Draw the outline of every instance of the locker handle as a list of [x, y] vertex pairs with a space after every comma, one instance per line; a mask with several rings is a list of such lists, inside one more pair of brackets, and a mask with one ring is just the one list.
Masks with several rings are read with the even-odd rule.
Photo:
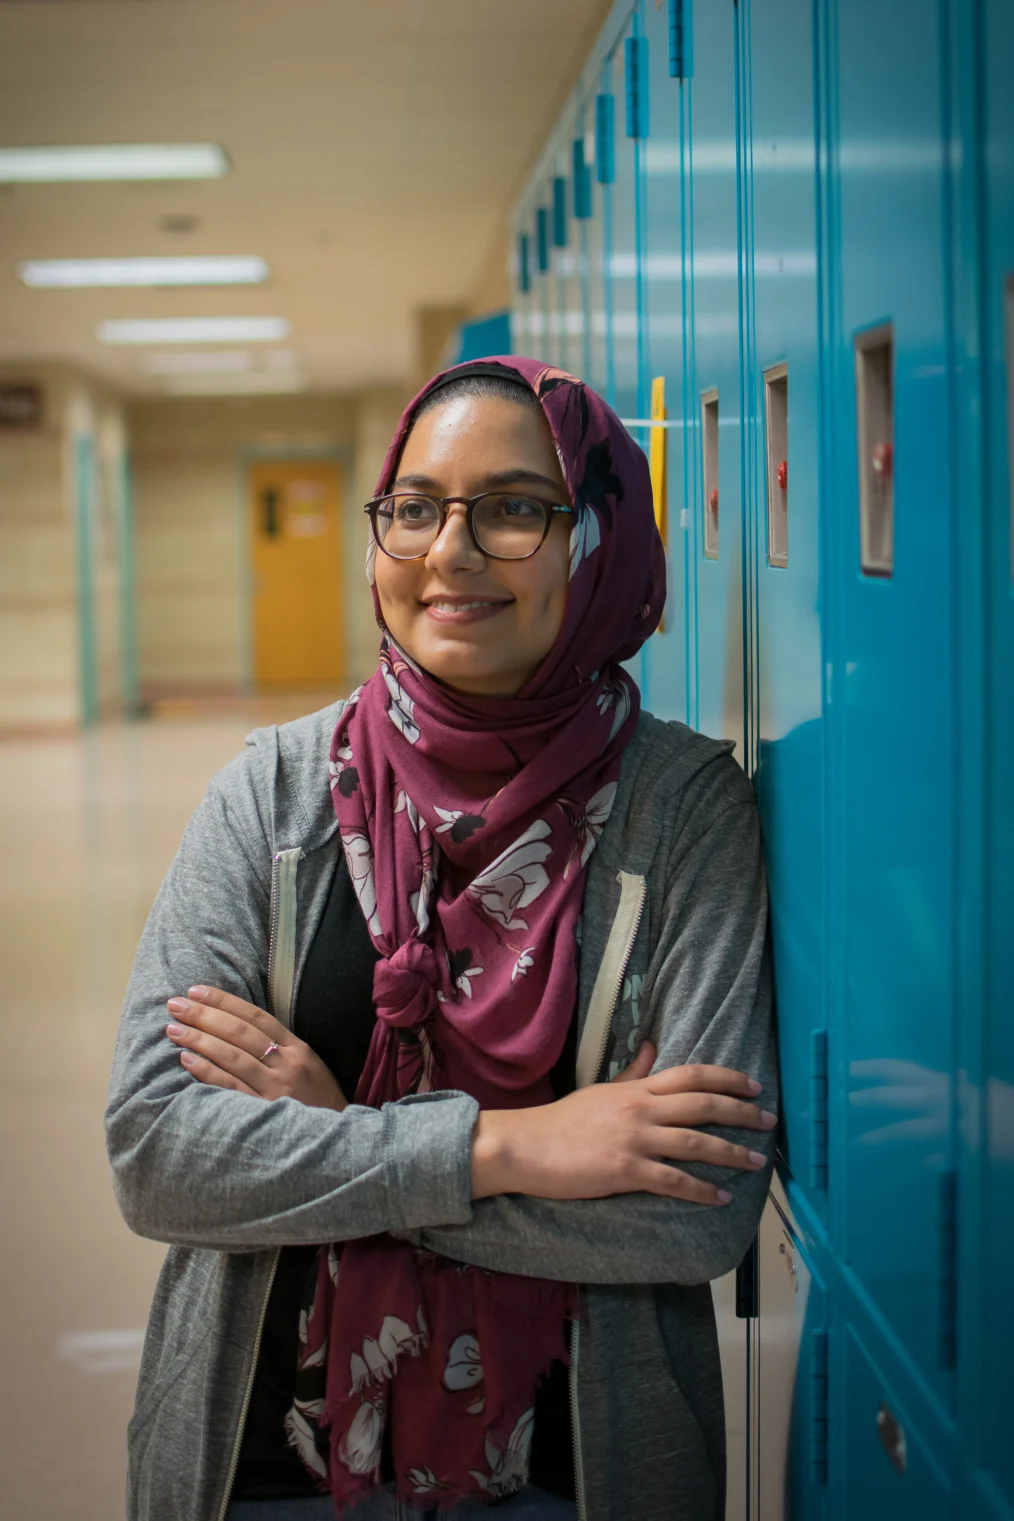
[[261, 501], [263, 512], [263, 532], [265, 537], [272, 538], [278, 536], [279, 530], [278, 509], [279, 495], [276, 489], [268, 487], [262, 492]]

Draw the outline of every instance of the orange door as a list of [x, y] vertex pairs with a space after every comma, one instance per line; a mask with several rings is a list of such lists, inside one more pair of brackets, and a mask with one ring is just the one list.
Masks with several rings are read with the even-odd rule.
[[340, 683], [345, 674], [341, 585], [340, 482], [337, 464], [330, 461], [288, 461], [255, 463], [249, 474], [249, 505], [252, 549], [254, 666], [257, 687], [325, 686]]

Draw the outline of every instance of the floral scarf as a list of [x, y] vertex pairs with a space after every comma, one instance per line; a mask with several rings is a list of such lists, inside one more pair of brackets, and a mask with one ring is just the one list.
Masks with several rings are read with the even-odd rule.
[[[406, 411], [385, 462], [377, 494], [389, 488], [419, 401], [434, 388], [464, 373], [505, 374], [532, 387], [550, 426], [578, 515], [572, 530], [568, 598], [560, 635], [538, 671], [516, 698], [459, 695], [426, 675], [384, 633], [378, 670], [345, 706], [331, 749], [331, 788], [348, 868], [379, 959], [375, 973], [376, 1025], [355, 1101], [372, 1106], [436, 1090], [462, 1089], [488, 1108], [526, 1107], [553, 1101], [550, 1078], [577, 1006], [577, 930], [588, 860], [611, 811], [623, 752], [638, 719], [638, 690], [618, 662], [633, 655], [659, 622], [664, 600], [664, 557], [654, 520], [647, 460], [611, 410], [582, 382], [533, 360], [509, 358], [458, 367], [431, 382]], [[526, 1484], [536, 1390], [554, 1359], [567, 1360], [565, 1323], [577, 1313], [576, 1288], [454, 1263], [386, 1235], [322, 1248], [312, 1299], [301, 1319], [298, 1397], [287, 1422], [291, 1440], [341, 1512], [380, 1483], [385, 1441], [401, 1495], [428, 1509], [471, 1496], [496, 1501]]]

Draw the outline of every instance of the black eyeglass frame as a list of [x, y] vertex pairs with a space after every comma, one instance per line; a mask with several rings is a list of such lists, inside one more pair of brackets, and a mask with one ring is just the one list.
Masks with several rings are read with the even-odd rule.
[[[502, 491], [486, 491], [470, 498], [455, 496], [440, 498], [417, 492], [390, 493], [367, 503], [364, 510], [370, 518], [374, 539], [378, 548], [390, 558], [404, 562], [425, 558], [446, 527], [449, 505], [460, 504], [466, 506], [466, 523], [471, 540], [477, 551], [485, 557], [505, 561], [523, 561], [537, 554], [548, 536], [555, 513], [579, 514], [576, 506], [543, 502], [538, 497]], [[479, 543], [474, 527], [474, 514], [478, 503], [488, 497], [512, 496], [524, 496], [525, 500], [537, 503], [546, 510], [546, 521], [542, 536], [537, 545], [524, 556], [504, 556], [491, 553]], [[431, 502], [439, 508], [440, 520], [438, 531], [423, 553], [411, 556], [399, 556], [386, 549], [377, 530], [376, 517], [383, 503], [395, 500], [400, 497]]]

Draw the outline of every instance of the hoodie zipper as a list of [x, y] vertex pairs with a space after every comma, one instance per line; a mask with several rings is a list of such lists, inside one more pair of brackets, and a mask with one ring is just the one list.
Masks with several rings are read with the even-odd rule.
[[[587, 1086], [597, 1080], [605, 1054], [613, 1017], [630, 957], [643, 914], [647, 889], [646, 879], [641, 875], [619, 872], [617, 878], [620, 884], [620, 898], [591, 997], [588, 1020], [595, 1014], [595, 1026], [586, 1025], [585, 1035], [597, 1043], [587, 1066], [582, 1062], [580, 1048], [578, 1055], [579, 1071], [585, 1076], [580, 1086]], [[580, 1342], [580, 1324], [576, 1319], [571, 1328], [569, 1382], [571, 1426], [575, 1483], [575, 1498], [578, 1521], [587, 1521], [587, 1504], [582, 1458], [582, 1444], [578, 1395]]]
[[[297, 847], [277, 852], [272, 860], [268, 972], [268, 1001], [272, 1014], [288, 1027], [290, 1023], [295, 967], [296, 933], [296, 873], [304, 852]], [[227, 1479], [217, 1521], [225, 1521], [239, 1460], [243, 1434], [252, 1394], [267, 1311], [281, 1253], [280, 1247], [274, 1253], [256, 1326], [250, 1371], [234, 1440]]]

